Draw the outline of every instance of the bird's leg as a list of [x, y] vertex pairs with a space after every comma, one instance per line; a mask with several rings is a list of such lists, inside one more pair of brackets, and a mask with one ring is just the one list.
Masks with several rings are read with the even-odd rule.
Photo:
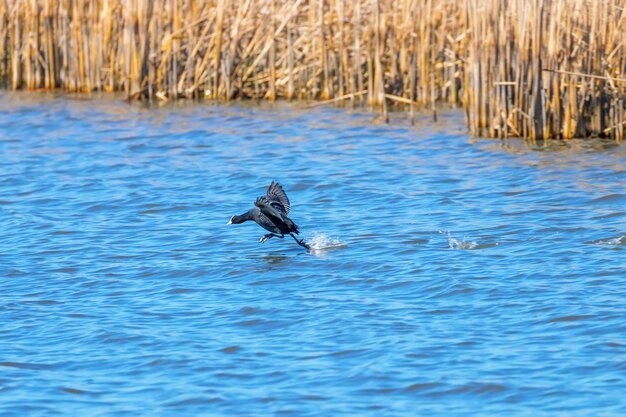
[[309, 250], [311, 249], [310, 245], [306, 244], [303, 239], [297, 239], [295, 235], [292, 233], [290, 233], [290, 236], [301, 246]]
[[272, 238], [273, 237], [284, 238], [284, 235], [278, 235], [273, 233], [269, 233], [260, 238], [259, 242], [262, 243]]

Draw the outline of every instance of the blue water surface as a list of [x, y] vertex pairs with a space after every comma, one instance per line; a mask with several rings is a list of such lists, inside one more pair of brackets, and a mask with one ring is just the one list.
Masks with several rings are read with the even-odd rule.
[[[400, 115], [388, 126], [369, 113], [330, 108], [277, 105], [183, 103], [149, 106], [112, 99], [1, 93], [0, 106], [0, 416], [468, 416], [624, 416], [626, 408], [626, 148], [598, 140], [529, 145], [517, 140], [480, 140], [467, 137], [461, 112], [444, 110], [435, 124], [424, 114], [414, 128]], [[273, 179], [283, 184], [292, 202], [292, 217], [313, 249], [307, 252], [288, 237], [258, 243], [265, 231], [253, 223], [226, 226], [230, 216], [248, 211]]]

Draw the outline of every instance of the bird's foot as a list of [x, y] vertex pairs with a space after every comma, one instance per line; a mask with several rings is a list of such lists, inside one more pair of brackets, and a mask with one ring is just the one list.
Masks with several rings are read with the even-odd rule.
[[311, 249], [310, 245], [307, 244], [304, 240], [305, 239], [297, 239], [295, 235], [292, 232], [291, 234], [292, 238], [301, 246], [309, 250]]
[[263, 243], [273, 237], [277, 237], [282, 239], [285, 236], [283, 235], [279, 235], [271, 233], [270, 233], [261, 237], [259, 240], [260, 243]]

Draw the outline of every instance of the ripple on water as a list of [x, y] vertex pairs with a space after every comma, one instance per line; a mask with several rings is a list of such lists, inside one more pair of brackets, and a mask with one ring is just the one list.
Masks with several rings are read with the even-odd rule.
[[621, 203], [625, 203], [626, 201], [626, 194], [622, 194], [614, 193], [616, 194], [611, 194], [603, 196], [594, 199], [589, 203], [594, 204], [601, 204], [608, 203], [606, 204]]

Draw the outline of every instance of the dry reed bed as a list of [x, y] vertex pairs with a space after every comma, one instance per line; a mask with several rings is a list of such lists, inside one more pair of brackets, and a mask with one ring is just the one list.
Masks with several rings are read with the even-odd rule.
[[607, 136], [620, 141], [624, 138], [626, 97], [626, 0], [211, 0], [0, 0], [0, 82], [6, 89], [63, 89], [69, 91], [125, 91], [129, 97], [164, 100], [181, 97], [292, 99], [309, 99], [366, 104], [381, 109], [386, 116], [388, 102], [406, 104], [412, 114], [416, 108], [442, 102], [463, 106], [471, 133], [492, 136], [524, 136], [532, 139]]
[[487, 0], [465, 0], [468, 24], [472, 32], [471, 45], [467, 47], [464, 80], [464, 101], [468, 124], [472, 132], [495, 137], [509, 135], [528, 137], [532, 139], [607, 136], [622, 142], [624, 137], [626, 100], [626, 0], [519, 0], [509, 1]]

